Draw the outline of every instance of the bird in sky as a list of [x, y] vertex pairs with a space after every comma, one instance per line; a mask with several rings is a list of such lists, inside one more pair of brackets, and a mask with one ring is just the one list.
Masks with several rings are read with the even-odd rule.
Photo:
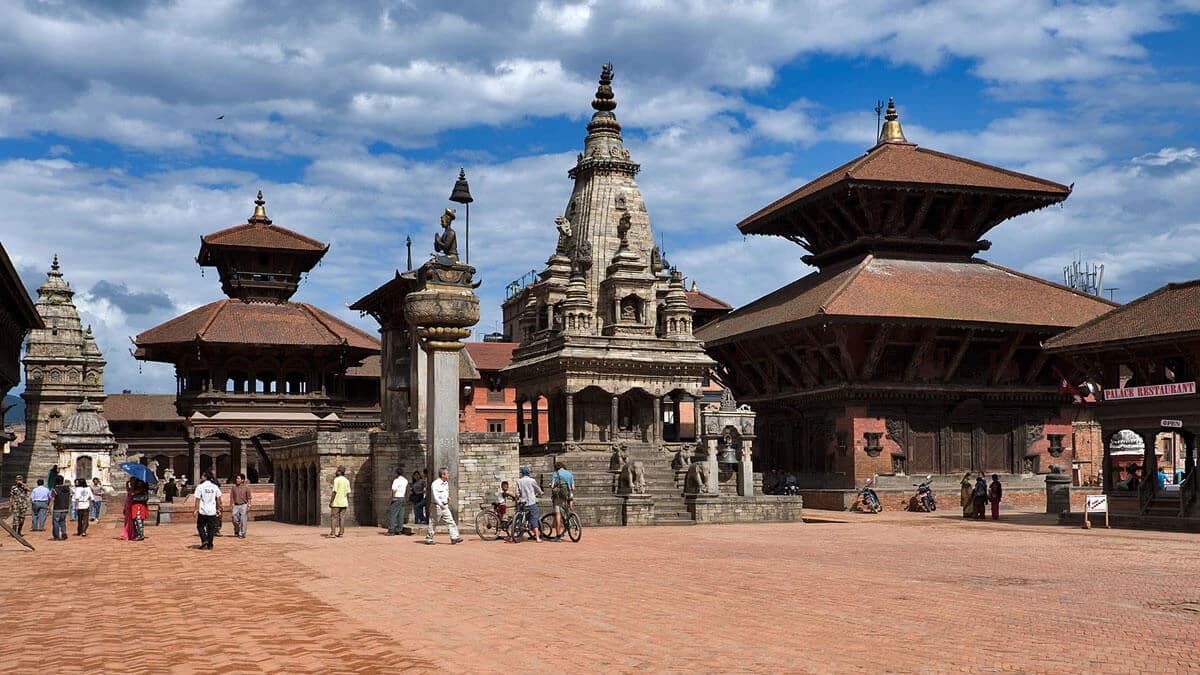
[[225, 116], [222, 114], [215, 119], [217, 120], [223, 120]]

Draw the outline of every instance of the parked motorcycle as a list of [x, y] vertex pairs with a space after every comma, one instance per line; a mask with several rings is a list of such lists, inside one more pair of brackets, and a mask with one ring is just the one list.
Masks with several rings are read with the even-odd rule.
[[927, 475], [925, 481], [914, 485], [917, 489], [913, 501], [918, 511], [931, 512], [936, 511], [937, 506], [935, 497], [931, 487], [932, 479], [932, 475]]
[[858, 502], [857, 506], [861, 511], [873, 513], [878, 513], [882, 511], [882, 506], [878, 496], [873, 487], [875, 481], [875, 477], [867, 480], [864, 484], [857, 492]]

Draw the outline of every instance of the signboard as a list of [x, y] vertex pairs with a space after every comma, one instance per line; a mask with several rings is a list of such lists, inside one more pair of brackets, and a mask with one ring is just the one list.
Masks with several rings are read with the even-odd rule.
[[1102, 393], [1104, 401], [1160, 397], [1182, 395], [1192, 395], [1196, 393], [1196, 381], [1173, 383], [1156, 385], [1136, 386], [1127, 388], [1105, 389]]
[[1160, 422], [1160, 426], [1166, 428], [1182, 428], [1183, 424], [1181, 420], [1166, 419], [1162, 419]]
[[1104, 513], [1105, 527], [1109, 527], [1109, 516], [1107, 495], [1085, 495], [1085, 500], [1084, 525], [1085, 529], [1091, 529], [1091, 523], [1089, 519], [1089, 515], [1095, 513]]

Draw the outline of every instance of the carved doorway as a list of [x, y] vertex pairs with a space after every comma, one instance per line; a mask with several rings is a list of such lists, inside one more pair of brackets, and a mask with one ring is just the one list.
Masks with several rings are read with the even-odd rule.
[[913, 474], [921, 474], [938, 473], [938, 434], [935, 423], [929, 422], [917, 422], [912, 424], [909, 434], [909, 471]]
[[1012, 471], [1012, 430], [1002, 423], [996, 422], [983, 424], [983, 445], [981, 454], [982, 470], [989, 473], [1007, 473]]
[[91, 457], [85, 455], [77, 458], [75, 465], [75, 477], [84, 479], [90, 481], [93, 473], [93, 461]]
[[974, 468], [973, 455], [973, 435], [974, 428], [972, 424], [959, 423], [951, 425], [950, 444], [945, 473], [957, 473], [970, 471]]

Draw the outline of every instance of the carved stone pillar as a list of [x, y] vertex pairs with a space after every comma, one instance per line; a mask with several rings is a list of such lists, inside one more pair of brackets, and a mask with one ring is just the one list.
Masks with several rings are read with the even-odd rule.
[[614, 441], [617, 437], [618, 422], [619, 404], [619, 396], [613, 395], [611, 399], [610, 432], [610, 441]]
[[474, 268], [445, 256], [433, 258], [419, 269], [418, 276], [422, 283], [422, 288], [405, 297], [405, 317], [409, 324], [416, 327], [427, 355], [428, 377], [426, 417], [427, 464], [428, 474], [435, 478], [439, 467], [447, 467], [451, 486], [450, 509], [458, 517], [459, 467], [459, 353], [465, 345], [460, 341], [470, 335], [470, 328], [479, 320], [479, 300], [472, 288]]
[[236, 461], [236, 465], [235, 473], [239, 473], [246, 476], [247, 470], [247, 461], [245, 447], [245, 442], [240, 438], [236, 438], [231, 441], [231, 450], [235, 456], [230, 458]]
[[702, 397], [698, 395], [692, 395], [693, 409], [693, 417], [694, 431], [692, 440], [697, 441], [701, 439], [703, 431], [702, 428]]
[[517, 418], [517, 427], [519, 439], [519, 445], [524, 446], [526, 438], [524, 419], [524, 398], [518, 397], [516, 401], [517, 408], [516, 412]]
[[540, 396], [535, 394], [531, 401], [531, 446], [537, 446], [540, 442], [539, 402]]
[[565, 393], [565, 441], [572, 442], [576, 440], [574, 434], [574, 398], [572, 393]]
[[753, 480], [752, 441], [743, 439], [741, 448], [739, 452], [739, 458], [737, 472], [737, 495], [743, 497], [754, 497]]
[[656, 395], [653, 398], [653, 412], [654, 418], [652, 426], [652, 442], [657, 443], [661, 442], [663, 438], [662, 427], [661, 397]]

